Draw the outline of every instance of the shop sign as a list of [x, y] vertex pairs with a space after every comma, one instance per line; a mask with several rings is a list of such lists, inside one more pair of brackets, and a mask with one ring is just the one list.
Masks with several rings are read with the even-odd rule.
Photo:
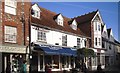
[[26, 53], [26, 48], [24, 47], [16, 47], [4, 46], [0, 46], [0, 52], [4, 52], [15, 53]]
[[48, 47], [53, 50], [56, 50], [63, 49], [63, 48], [59, 46], [55, 46], [47, 45], [41, 45], [41, 47]]

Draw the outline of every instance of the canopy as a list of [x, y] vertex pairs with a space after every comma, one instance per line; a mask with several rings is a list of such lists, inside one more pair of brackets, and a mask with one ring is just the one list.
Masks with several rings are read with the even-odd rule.
[[38, 44], [38, 46], [37, 44], [34, 48], [34, 50], [36, 50], [40, 51], [38, 50], [43, 51], [46, 53], [44, 54], [55, 55], [62, 55], [73, 56], [77, 56], [77, 54], [75, 53], [77, 53], [76, 49], [74, 49], [66, 47], [52, 46], [47, 46], [49, 45], [45, 46], [42, 46]]

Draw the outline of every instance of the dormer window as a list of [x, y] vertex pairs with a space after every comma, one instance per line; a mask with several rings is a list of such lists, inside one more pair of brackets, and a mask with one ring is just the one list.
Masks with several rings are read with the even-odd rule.
[[53, 20], [54, 19], [58, 25], [63, 26], [63, 16], [61, 14], [56, 14], [58, 15], [54, 16]]
[[34, 13], [32, 16], [39, 19], [40, 17], [40, 13], [41, 11], [38, 5], [36, 4], [35, 3], [32, 7], [32, 10]]
[[40, 18], [40, 12], [36, 10], [32, 10], [34, 11], [33, 17]]
[[71, 24], [70, 22], [71, 25], [70, 25], [73, 30], [77, 30], [77, 24], [76, 20], [73, 20]]

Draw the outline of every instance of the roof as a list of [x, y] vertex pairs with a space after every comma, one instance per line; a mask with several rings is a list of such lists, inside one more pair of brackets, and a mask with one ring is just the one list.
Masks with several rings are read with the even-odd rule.
[[108, 30], [107, 28], [108, 36], [109, 38], [110, 36], [111, 28], [109, 28]]
[[75, 34], [80, 35], [86, 36], [86, 34], [84, 34], [78, 27], [77, 30], [73, 30], [68, 23], [68, 21], [72, 20], [71, 19], [64, 16], [63, 15], [64, 21], [64, 22], [63, 26], [58, 25], [53, 18], [54, 18], [60, 14], [57, 14], [54, 12], [48, 10], [41, 7], [40, 8], [42, 12], [41, 13], [40, 19], [32, 17], [31, 18], [31, 22], [36, 24], [39, 25], [46, 26], [47, 27], [56, 29], [68, 32]]
[[78, 24], [81, 24], [86, 22], [91, 21], [98, 11], [97, 9], [96, 11], [90, 12], [87, 14], [76, 17], [75, 18]]
[[[94, 17], [98, 11], [97, 9], [96, 11], [90, 12], [87, 14], [76, 17], [74, 17], [74, 18], [78, 24], [78, 26], [81, 30], [84, 34], [85, 32], [87, 36], [91, 37], [91, 21]], [[87, 29], [86, 30], [86, 28], [87, 28]]]

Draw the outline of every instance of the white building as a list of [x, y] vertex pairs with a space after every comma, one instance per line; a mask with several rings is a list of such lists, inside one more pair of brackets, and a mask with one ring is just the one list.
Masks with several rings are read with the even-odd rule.
[[[75, 19], [71, 19], [64, 16], [61, 13], [57, 14], [55, 13], [40, 7], [36, 4], [35, 3], [32, 7], [32, 9], [34, 13], [34, 15], [32, 15], [31, 24], [31, 44], [32, 42], [36, 45], [40, 47], [38, 49], [37, 47], [37, 51], [35, 50], [33, 50], [33, 59], [36, 60], [32, 65], [34, 64], [34, 68], [38, 69], [38, 71], [44, 71], [45, 67], [45, 66], [47, 63], [51, 65], [52, 71], [58, 71], [66, 69], [64, 70], [69, 70], [74, 67], [75, 67], [75, 57], [72, 53], [77, 50], [72, 48], [76, 47], [80, 48], [87, 47], [87, 38], [89, 38], [85, 36], [77, 26], [78, 25]], [[62, 50], [60, 54], [58, 53], [61, 51], [54, 51], [54, 53], [52, 49], [52, 52], [48, 51], [49, 50], [52, 48], [53, 50], [53, 48], [57, 50], [61, 49]], [[45, 47], [49, 48], [48, 50], [44, 50], [47, 49]], [[36, 49], [36, 47], [35, 45], [34, 49]], [[66, 49], [68, 50], [64, 50], [64, 49], [68, 48]], [[44, 46], [44, 49], [43, 48]], [[43, 51], [40, 51], [41, 50]], [[36, 54], [38, 55], [35, 55]]]
[[91, 39], [89, 41], [89, 47], [94, 50], [95, 54], [96, 52], [96, 57], [92, 58], [91, 59], [91, 65], [90, 63], [91, 67], [92, 71], [93, 70], [97, 69], [97, 65], [100, 64], [101, 64], [103, 69], [105, 68], [105, 49], [102, 48], [102, 37], [101, 30], [102, 32], [101, 27], [103, 24], [103, 22], [99, 11], [97, 10], [98, 11], [94, 11], [90, 13], [80, 16], [79, 16], [75, 18], [78, 24], [78, 26], [81, 30], [83, 32], [87, 34], [87, 36], [91, 37]]

